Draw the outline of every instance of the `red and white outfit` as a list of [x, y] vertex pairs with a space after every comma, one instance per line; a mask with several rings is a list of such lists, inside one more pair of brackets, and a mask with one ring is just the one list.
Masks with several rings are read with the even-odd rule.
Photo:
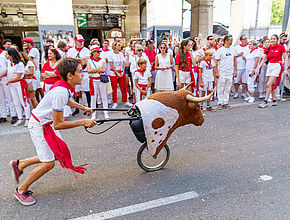
[[[106, 83], [100, 82], [100, 73], [89, 73], [89, 82], [90, 88], [91, 102], [91, 106], [92, 108], [96, 108], [97, 97], [99, 92], [101, 93], [99, 94], [102, 100], [103, 108], [108, 108], [107, 93]], [[105, 62], [105, 60], [101, 58], [97, 59], [97, 60], [91, 57], [89, 61], [91, 68], [95, 69], [99, 68], [103, 68], [102, 67]]]
[[44, 84], [43, 91], [45, 95], [46, 95], [46, 94], [49, 90], [52, 85], [58, 81], [61, 80], [61, 76], [59, 74], [57, 68], [57, 64], [53, 69], [50, 65], [49, 60], [43, 65], [41, 72], [42, 73], [44, 73], [46, 71], [54, 72], [56, 75], [56, 77], [53, 77], [44, 79]]
[[[68, 57], [77, 58], [89, 58], [90, 56], [90, 51], [88, 48], [84, 47], [80, 48], [74, 47], [68, 50], [68, 54], [67, 55]], [[89, 77], [86, 66], [82, 71], [83, 75], [84, 75], [82, 79], [82, 84], [80, 85], [76, 85], [75, 90], [75, 92], [85, 91], [89, 91]]]
[[229, 99], [230, 91], [232, 85], [234, 70], [234, 59], [236, 56], [236, 51], [234, 48], [230, 47], [229, 48], [221, 47], [221, 48], [217, 50], [217, 52], [215, 56], [215, 58], [219, 60], [218, 65], [218, 69], [219, 75], [217, 92], [218, 94], [218, 104], [224, 105], [228, 104]]
[[17, 75], [17, 73], [22, 73], [21, 77], [19, 81], [13, 83], [9, 83], [9, 87], [12, 97], [16, 110], [18, 119], [21, 120], [23, 119], [23, 108], [24, 108], [26, 119], [30, 119], [30, 106], [29, 101], [28, 86], [27, 82], [23, 79], [24, 75], [24, 64], [21, 62], [14, 64], [13, 65], [9, 59], [7, 63], [8, 65], [8, 69], [7, 76], [8, 80], [15, 78]]
[[53, 119], [52, 115], [53, 111], [63, 111], [69, 100], [72, 96], [73, 89], [68, 83], [63, 80], [61, 80], [54, 84], [38, 105], [32, 112], [32, 117], [30, 118], [28, 126], [31, 137], [32, 140], [36, 149], [37, 155], [41, 162], [48, 162], [53, 161], [56, 159], [59, 161], [62, 167], [70, 169], [75, 172], [83, 173], [86, 169], [81, 166], [75, 168], [72, 164], [69, 149], [68, 149], [59, 132], [53, 128]]
[[40, 81], [41, 76], [39, 68], [40, 59], [40, 55], [39, 50], [35, 47], [34, 46], [32, 47], [27, 51], [27, 55], [32, 58], [36, 66], [35, 69], [34, 75], [36, 78], [35, 84], [36, 88], [37, 89], [41, 88]]
[[[125, 74], [124, 73], [122, 77], [116, 76], [115, 72], [111, 69], [110, 70], [110, 76], [111, 84], [113, 92], [112, 93], [113, 99], [113, 103], [117, 103], [117, 83], [119, 83], [120, 88], [122, 95], [122, 101], [126, 103], [127, 101], [127, 91]], [[124, 65], [125, 59], [123, 53], [119, 52], [117, 54], [114, 50], [110, 55], [108, 60], [110, 61], [108, 62], [113, 62], [115, 69], [119, 74], [123, 73], [124, 69]]]
[[[37, 84], [37, 78], [33, 75], [34, 76], [25, 77], [25, 81], [27, 82], [28, 86], [28, 91], [32, 91], [36, 90]], [[31, 73], [30, 68], [31, 67], [35, 70], [35, 66], [33, 62], [32, 61], [28, 61], [26, 67], [25, 65], [24, 73]]]
[[[136, 78], [138, 80], [138, 84], [141, 89], [144, 90], [147, 88], [149, 81], [149, 77], [151, 77], [150, 69], [146, 69], [142, 71], [142, 70], [139, 69], [135, 71], [133, 79], [134, 79], [134, 82]], [[136, 88], [135, 93], [136, 98], [136, 102], [137, 102], [144, 99], [144, 97], [147, 97], [146, 98], [151, 95], [150, 87], [147, 91], [147, 95], [145, 96], [143, 95], [140, 90]]]
[[[6, 106], [5, 101], [5, 97], [7, 100], [11, 116], [13, 117], [17, 116], [15, 108], [11, 94], [9, 87], [9, 86], [6, 85], [7, 80], [7, 76], [6, 75], [0, 78], [0, 117], [6, 118], [7, 116]], [[6, 55], [6, 51], [2, 51], [0, 48], [0, 73], [4, 72], [7, 68], [7, 61], [5, 55]]]
[[213, 61], [212, 60], [208, 61], [204, 59], [204, 60], [201, 61], [199, 66], [202, 70], [202, 79], [204, 87], [202, 88], [201, 86], [201, 90], [204, 91], [211, 91], [213, 90], [214, 78], [213, 68], [215, 65]]
[[191, 55], [189, 51], [188, 50], [185, 54], [185, 55], [187, 59], [187, 64], [185, 70], [182, 70], [182, 68], [180, 58], [180, 54], [179, 52], [176, 56], [176, 60], [175, 61], [176, 65], [179, 65], [179, 75], [180, 83], [185, 83], [187, 84], [195, 80], [193, 75], [192, 68], [192, 60]]
[[280, 84], [283, 70], [282, 60], [282, 56], [286, 51], [284, 46], [280, 44], [275, 44], [274, 46], [270, 45], [269, 49], [265, 50], [264, 54], [265, 53], [266, 54], [269, 61], [267, 70], [266, 75], [267, 77], [272, 76], [277, 77], [277, 79], [273, 87], [273, 90], [276, 89], [279, 84]]
[[238, 54], [241, 52], [243, 52], [243, 55], [236, 58], [237, 66], [238, 74], [237, 72], [237, 77], [234, 78], [234, 83], [247, 83], [248, 75], [247, 77], [246, 70], [246, 59], [245, 59], [250, 51], [248, 44], [244, 46], [245, 45], [240, 44], [234, 47], [235, 51], [236, 49], [236, 54]]
[[156, 75], [155, 62], [155, 58], [157, 54], [156, 55], [155, 48], [150, 51], [147, 49], [144, 50], [144, 52], [147, 56], [150, 62], [151, 66], [151, 79], [152, 83], [155, 83]]
[[[259, 49], [257, 48], [255, 48], [251, 50], [246, 57], [246, 74], [248, 77], [247, 83], [249, 92], [252, 93], [256, 92], [255, 91], [255, 89], [254, 85], [257, 75], [255, 73], [254, 66], [255, 62], [255, 58], [260, 58], [261, 54]], [[252, 77], [250, 76], [253, 71], [254, 71], [254, 75]], [[257, 66], [257, 68], [259, 64], [258, 62]]]
[[[109, 49], [106, 49], [106, 50], [102, 48], [101, 50], [100, 57], [101, 58], [105, 60], [106, 64], [106, 74], [109, 75], [110, 73], [110, 65], [108, 60], [110, 55], [113, 51]], [[107, 102], [110, 103], [112, 102], [112, 93], [108, 94], [107, 95]], [[98, 95], [98, 102], [99, 104], [101, 101], [101, 97]], [[101, 94], [100, 93], [100, 91], [98, 91], [98, 94]], [[107, 87], [107, 84], [106, 85]]]

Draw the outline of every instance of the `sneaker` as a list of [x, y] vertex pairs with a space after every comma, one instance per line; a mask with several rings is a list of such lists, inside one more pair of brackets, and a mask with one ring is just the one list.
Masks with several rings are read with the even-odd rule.
[[277, 106], [277, 101], [275, 100], [274, 102], [274, 100], [269, 104], [272, 106]]
[[262, 99], [266, 97], [262, 94], [259, 94], [259, 99]]
[[245, 99], [247, 97], [246, 94], [242, 93], [241, 96], [241, 98]]
[[249, 101], [250, 100], [250, 96], [245, 96], [244, 99], [244, 101]]
[[94, 111], [91, 116], [91, 119], [94, 120], [96, 119], [96, 115], [97, 113], [98, 112]]
[[26, 127], [28, 127], [29, 119], [26, 119], [24, 125]]
[[24, 124], [24, 120], [23, 119], [19, 119], [15, 124], [12, 125], [15, 127], [16, 127]]
[[249, 97], [248, 103], [251, 103], [255, 102], [255, 97]]
[[26, 206], [35, 204], [36, 202], [36, 200], [30, 195], [32, 195], [32, 191], [28, 190], [26, 190], [22, 193], [21, 194], [18, 192], [18, 188], [16, 188], [15, 191], [14, 196], [21, 204]]
[[18, 184], [19, 182], [19, 178], [23, 172], [22, 171], [18, 169], [19, 160], [13, 160], [9, 162], [11, 170], [11, 173], [13, 177], [15, 183]]
[[0, 123], [8, 122], [7, 121], [7, 119], [2, 117], [0, 119]]
[[215, 109], [214, 109], [210, 106], [209, 106], [205, 109], [208, 111], [215, 111]]
[[127, 101], [124, 105], [128, 107], [132, 107], [134, 105], [132, 103], [128, 102]]
[[112, 109], [116, 109], [118, 106], [117, 102], [116, 104], [115, 102], [112, 107]]
[[231, 109], [232, 107], [228, 104], [224, 104], [222, 107], [222, 108], [227, 109]]
[[238, 97], [238, 93], [235, 93], [233, 97], [235, 99], [239, 98]]
[[261, 104], [258, 105], [259, 108], [265, 108], [269, 106], [270, 104], [270, 103], [264, 100]]
[[17, 116], [13, 116], [11, 122], [11, 124], [15, 124], [18, 120], [18, 117]]
[[219, 104], [217, 109], [220, 110], [224, 109], [222, 108], [224, 107], [220, 104]]
[[105, 111], [104, 114], [105, 119], [109, 119], [110, 118], [108, 112]]

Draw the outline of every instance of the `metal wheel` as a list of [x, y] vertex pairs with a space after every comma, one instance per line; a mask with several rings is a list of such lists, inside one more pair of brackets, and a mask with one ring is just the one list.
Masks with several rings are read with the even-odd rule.
[[170, 150], [167, 144], [162, 148], [160, 152], [157, 156], [158, 157], [154, 159], [150, 153], [147, 146], [147, 145], [146, 141], [140, 148], [138, 151], [137, 156], [137, 161], [140, 167], [144, 170], [148, 172], [156, 171], [162, 169], [167, 163], [169, 159], [170, 155]]

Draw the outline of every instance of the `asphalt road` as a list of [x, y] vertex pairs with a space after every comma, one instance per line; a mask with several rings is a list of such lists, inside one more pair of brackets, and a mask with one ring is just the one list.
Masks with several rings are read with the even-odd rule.
[[[194, 198], [133, 213], [116, 217], [123, 220], [150, 219], [266, 219], [290, 219], [290, 171], [290, 101], [281, 103], [276, 107], [270, 107], [266, 109], [258, 109], [257, 105], [241, 106], [228, 110], [206, 113], [206, 119], [202, 128], [191, 125], [177, 129], [168, 142], [171, 150], [171, 156], [169, 162], [163, 170], [150, 173], [143, 171], [136, 162], [136, 154], [141, 144], [136, 140], [127, 122], [122, 122], [105, 134], [96, 136], [88, 134], [82, 127], [60, 132], [70, 147], [74, 165], [89, 163], [86, 175], [79, 174], [77, 180], [70, 171], [63, 169], [57, 164], [55, 168], [30, 187], [37, 202], [34, 206], [27, 207], [22, 206], [14, 199], [13, 194], [15, 187], [11, 178], [8, 163], [11, 159], [26, 158], [34, 155], [35, 151], [26, 128], [12, 128], [8, 123], [0, 125], [0, 154], [2, 162], [0, 166], [0, 209], [1, 219], [72, 219], [129, 206], [193, 191], [199, 195]], [[32, 169], [28, 168], [21, 179]], [[269, 180], [262, 177], [268, 175]]]

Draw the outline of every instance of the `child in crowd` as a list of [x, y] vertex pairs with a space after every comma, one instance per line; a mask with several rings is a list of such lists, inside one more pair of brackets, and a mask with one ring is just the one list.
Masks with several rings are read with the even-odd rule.
[[[213, 88], [213, 84], [214, 84], [216, 80], [215, 77], [215, 65], [212, 61], [213, 52], [211, 50], [207, 50], [204, 52], [205, 58], [200, 63], [200, 72], [199, 70], [200, 85], [202, 92], [202, 97], [204, 97], [207, 91], [207, 95], [208, 95], [212, 92]], [[210, 100], [211, 99], [207, 100], [207, 105], [206, 110], [209, 111], [213, 111], [213, 109], [210, 105]], [[203, 111], [203, 101], [201, 104], [201, 108]]]
[[147, 60], [143, 58], [140, 58], [137, 63], [139, 67], [140, 68], [136, 70], [134, 74], [134, 77], [136, 89], [136, 102], [140, 101], [141, 100], [145, 97], [148, 97], [150, 94], [151, 80], [151, 76], [150, 69], [146, 69], [147, 64]]

